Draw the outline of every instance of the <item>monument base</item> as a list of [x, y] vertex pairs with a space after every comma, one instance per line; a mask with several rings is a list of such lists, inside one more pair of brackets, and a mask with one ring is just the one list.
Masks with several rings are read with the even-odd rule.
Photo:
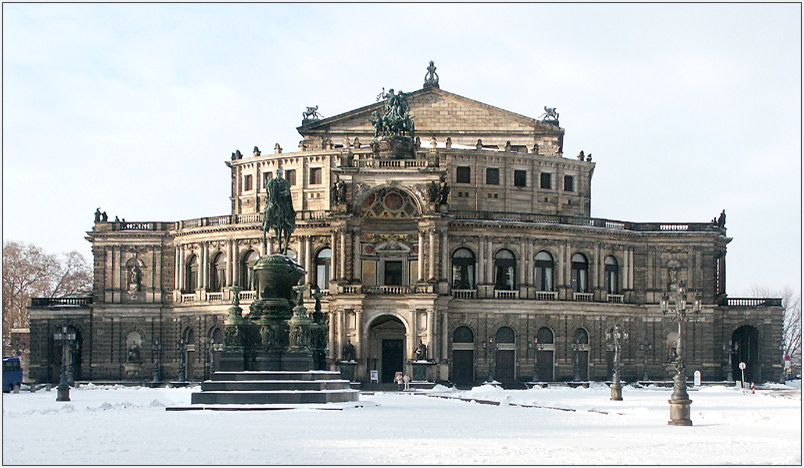
[[667, 425], [682, 426], [692, 426], [692, 422], [690, 418], [692, 400], [672, 400], [667, 400], [670, 404], [670, 414], [671, 418]]
[[218, 361], [218, 371], [228, 371], [232, 372], [243, 371], [247, 369], [245, 356], [242, 350], [223, 350]]
[[412, 381], [435, 381], [431, 374], [433, 373], [429, 369], [434, 368], [435, 364], [434, 362], [424, 361], [412, 361]]
[[358, 364], [354, 361], [341, 361], [337, 363], [342, 377], [343, 378], [351, 382], [355, 382], [355, 369]]
[[305, 372], [314, 369], [314, 365], [312, 353], [308, 351], [289, 351], [282, 354], [281, 359], [281, 371], [303, 371]]

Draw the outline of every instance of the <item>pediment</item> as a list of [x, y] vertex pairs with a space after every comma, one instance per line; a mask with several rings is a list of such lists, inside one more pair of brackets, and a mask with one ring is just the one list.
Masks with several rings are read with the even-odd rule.
[[[555, 125], [547, 123], [436, 88], [425, 88], [409, 94], [408, 103], [416, 128], [416, 133], [424, 141], [432, 135], [462, 135], [509, 134], [513, 135], [534, 134], [562, 134], [563, 130]], [[379, 102], [321, 120], [308, 123], [296, 128], [305, 138], [327, 134], [336, 143], [340, 143], [336, 136], [353, 138], [358, 136], [362, 142], [373, 136], [374, 129], [369, 120], [370, 113], [383, 108], [383, 102]]]

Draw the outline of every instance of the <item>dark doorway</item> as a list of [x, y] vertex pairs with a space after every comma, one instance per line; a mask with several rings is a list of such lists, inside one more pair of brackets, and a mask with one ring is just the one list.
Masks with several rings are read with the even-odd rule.
[[385, 285], [390, 286], [402, 286], [402, 261], [386, 261], [384, 265], [385, 265]]
[[382, 339], [382, 369], [381, 382], [386, 383], [393, 383], [394, 379], [395, 373], [403, 371], [403, 340], [399, 339]]
[[541, 381], [547, 381], [545, 382], [553, 381], [553, 351], [537, 351], [538, 359], [539, 377]]
[[514, 350], [497, 350], [496, 357], [495, 376], [497, 380], [504, 383], [509, 382], [514, 380]]
[[751, 326], [744, 325], [738, 328], [732, 335], [732, 370], [735, 381], [742, 379], [742, 372], [739, 366], [739, 362], [743, 362], [747, 365], [744, 371], [746, 382], [755, 382], [760, 380], [759, 355], [759, 333], [757, 329]]
[[453, 377], [455, 385], [468, 385], [473, 383], [474, 379], [473, 371], [474, 361], [474, 351], [470, 350], [453, 350]]

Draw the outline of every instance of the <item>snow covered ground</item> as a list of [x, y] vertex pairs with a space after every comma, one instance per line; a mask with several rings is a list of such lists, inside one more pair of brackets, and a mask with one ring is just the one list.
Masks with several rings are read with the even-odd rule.
[[[601, 465], [802, 464], [800, 380], [797, 386], [781, 386], [744, 396], [739, 389], [720, 387], [691, 389], [693, 427], [668, 427], [670, 389], [624, 387], [622, 402], [610, 401], [608, 387], [505, 390], [485, 385], [465, 392], [438, 386], [428, 394], [503, 402], [496, 406], [408, 393], [380, 393], [360, 396], [366, 406], [331, 412], [307, 408], [281, 411], [165, 411], [166, 406], [187, 405], [195, 388], [167, 389], [86, 386], [71, 390], [71, 402], [56, 402], [56, 391], [3, 395], [3, 464], [328, 464], [398, 464], [431, 465], [480, 464]], [[552, 408], [519, 407], [518, 403]]]

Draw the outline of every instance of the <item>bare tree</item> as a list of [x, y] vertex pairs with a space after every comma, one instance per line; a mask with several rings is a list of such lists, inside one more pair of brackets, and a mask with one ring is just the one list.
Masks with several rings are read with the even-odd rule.
[[756, 297], [781, 297], [784, 310], [783, 334], [784, 346], [784, 354], [791, 357], [791, 364], [793, 369], [800, 372], [802, 363], [802, 328], [801, 305], [801, 298], [800, 293], [796, 293], [789, 287], [785, 287], [781, 292], [777, 291], [773, 291], [768, 288], [754, 286], [751, 293]]
[[74, 251], [66, 254], [57, 255], [48, 253], [36, 245], [7, 241], [3, 247], [2, 291], [3, 323], [2, 341], [4, 355], [10, 351], [11, 328], [28, 328], [28, 316], [27, 307], [31, 297], [61, 297], [79, 294], [87, 294], [91, 291], [92, 279], [92, 272], [85, 258], [79, 253]]

